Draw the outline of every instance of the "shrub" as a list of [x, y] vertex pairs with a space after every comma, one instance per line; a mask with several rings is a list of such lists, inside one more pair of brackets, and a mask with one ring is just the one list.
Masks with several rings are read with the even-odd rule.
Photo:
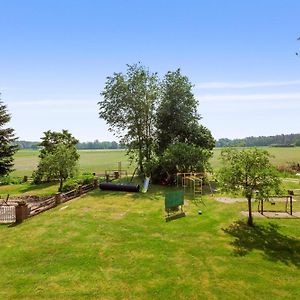
[[78, 188], [80, 184], [78, 182], [76, 179], [69, 179], [64, 182], [64, 183], [61, 191], [63, 192], [67, 192]]
[[93, 183], [94, 177], [92, 174], [88, 174], [86, 173], [76, 178], [71, 178], [65, 181], [62, 188], [62, 192], [67, 192], [76, 189], [81, 185], [86, 185], [92, 183]]
[[0, 185], [18, 184], [21, 184], [23, 180], [21, 179], [23, 178], [8, 176], [1, 176], [0, 179]]
[[84, 173], [84, 174], [80, 176], [77, 180], [81, 185], [85, 185], [93, 183], [94, 178], [95, 177], [91, 174]]

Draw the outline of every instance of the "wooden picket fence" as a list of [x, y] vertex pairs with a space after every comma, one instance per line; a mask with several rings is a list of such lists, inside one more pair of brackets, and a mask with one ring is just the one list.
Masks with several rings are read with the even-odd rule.
[[16, 222], [16, 218], [15, 207], [14, 205], [3, 205], [1, 206], [0, 207], [0, 223], [4, 223], [2, 224], [8, 223], [12, 223]]

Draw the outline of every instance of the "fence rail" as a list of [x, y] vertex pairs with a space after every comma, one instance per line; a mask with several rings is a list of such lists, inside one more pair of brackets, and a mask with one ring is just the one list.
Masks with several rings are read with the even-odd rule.
[[[85, 185], [78, 188], [65, 193], [60, 193], [50, 197], [40, 202], [36, 203], [28, 203], [28, 217], [32, 217], [38, 214], [53, 208], [59, 204], [63, 203], [78, 197], [96, 188], [97, 186], [97, 182], [93, 182], [95, 183]], [[10, 202], [16, 205], [0, 205], [0, 223], [12, 223], [16, 222], [16, 209], [17, 201], [12, 200], [14, 201]]]

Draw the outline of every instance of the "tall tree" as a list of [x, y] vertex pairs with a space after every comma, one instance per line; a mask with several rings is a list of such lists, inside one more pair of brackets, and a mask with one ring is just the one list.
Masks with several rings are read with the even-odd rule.
[[218, 180], [223, 190], [232, 192], [241, 191], [243, 195], [247, 198], [249, 215], [248, 216], [248, 225], [253, 226], [252, 210], [251, 201], [254, 196], [261, 200], [267, 199], [273, 192], [279, 192], [280, 180], [275, 169], [270, 162], [270, 154], [265, 150], [255, 148], [238, 151], [237, 149], [227, 148], [222, 150], [221, 155], [223, 166], [219, 171]]
[[126, 74], [120, 73], [114, 73], [112, 77], [108, 77], [104, 89], [102, 93], [103, 99], [98, 103], [99, 107], [99, 117], [104, 119], [109, 126], [109, 129], [115, 133], [128, 148], [128, 153], [137, 160], [140, 171], [144, 173], [144, 164], [150, 161], [154, 150], [155, 124], [155, 109], [158, 99], [159, 90], [157, 73], [152, 73], [141, 64], [134, 64], [132, 65], [127, 65], [127, 69]]
[[162, 154], [166, 148], [170, 145], [178, 142], [191, 144], [211, 150], [214, 146], [215, 142], [209, 130], [203, 126], [199, 124], [200, 116], [197, 112], [197, 108], [198, 102], [191, 91], [193, 86], [187, 77], [181, 74], [180, 68], [174, 72], [168, 72], [165, 76], [161, 88], [161, 102], [157, 111], [157, 129], [158, 149], [158, 153]]
[[5, 124], [6, 124], [10, 121], [11, 117], [9, 113], [7, 112], [7, 108], [5, 104], [0, 100], [0, 176], [6, 175], [10, 173], [12, 171], [13, 163], [13, 157], [18, 147], [13, 143], [17, 140], [16, 139], [14, 133], [14, 129], [10, 128], [4, 128]]

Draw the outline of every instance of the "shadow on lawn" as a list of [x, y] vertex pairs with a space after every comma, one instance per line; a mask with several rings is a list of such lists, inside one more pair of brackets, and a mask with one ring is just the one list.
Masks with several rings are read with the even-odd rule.
[[281, 234], [278, 230], [280, 226], [270, 223], [267, 225], [257, 225], [254, 227], [249, 227], [244, 221], [237, 221], [225, 229], [223, 229], [224, 232], [233, 236], [236, 239], [231, 243], [234, 247], [234, 254], [240, 256], [244, 256], [248, 253], [254, 250], [259, 250], [263, 252], [265, 257], [270, 260], [275, 262], [279, 261], [288, 265], [292, 264], [300, 268], [300, 240]]
[[23, 185], [25, 186], [20, 189], [20, 192], [24, 193], [29, 192], [38, 191], [42, 189], [47, 188], [58, 185], [58, 182], [49, 182], [51, 183], [47, 183], [35, 184], [31, 184]]

